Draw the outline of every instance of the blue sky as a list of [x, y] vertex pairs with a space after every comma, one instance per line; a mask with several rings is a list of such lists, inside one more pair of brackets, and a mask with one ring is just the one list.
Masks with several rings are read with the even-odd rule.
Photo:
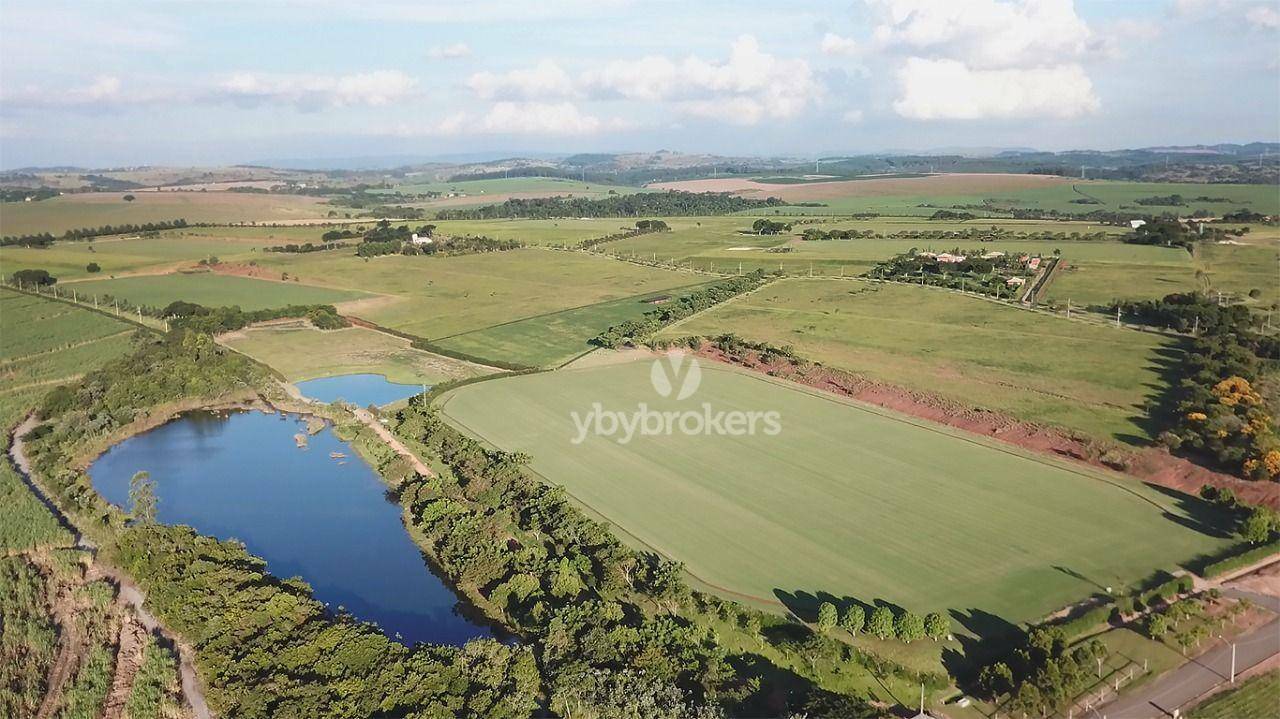
[[538, 152], [673, 150], [740, 155], [808, 155], [964, 146], [1106, 148], [1280, 139], [1280, 0], [844, 0], [840, 2], [677, 0], [577, 0], [444, 2], [397, 0], [154, 0], [74, 2], [54, 0], [0, 0], [0, 165], [213, 164], [277, 157], [307, 158], [446, 154], [485, 151]]

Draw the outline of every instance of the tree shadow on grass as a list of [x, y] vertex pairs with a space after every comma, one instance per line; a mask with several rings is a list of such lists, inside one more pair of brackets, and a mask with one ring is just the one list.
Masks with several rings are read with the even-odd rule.
[[1211, 537], [1219, 539], [1228, 539], [1235, 536], [1235, 530], [1240, 514], [1239, 510], [1223, 507], [1195, 496], [1167, 487], [1151, 483], [1144, 483], [1152, 490], [1170, 499], [1181, 514], [1165, 511], [1162, 516], [1171, 521]]
[[1135, 446], [1149, 446], [1153, 444], [1152, 438], [1156, 437], [1171, 424], [1176, 412], [1178, 389], [1182, 376], [1181, 367], [1189, 341], [1179, 338], [1170, 345], [1155, 349], [1152, 363], [1143, 369], [1155, 372], [1160, 379], [1156, 382], [1141, 385], [1149, 390], [1147, 402], [1137, 407], [1142, 412], [1128, 418], [1145, 433], [1141, 436], [1122, 433], [1115, 435], [1116, 440]]
[[1022, 628], [1001, 617], [977, 608], [950, 611], [953, 622], [962, 629], [953, 634], [960, 645], [960, 649], [944, 648], [942, 654], [942, 663], [947, 672], [962, 686], [972, 684], [982, 666], [1007, 654], [1010, 648], [1022, 640], [1025, 634]]

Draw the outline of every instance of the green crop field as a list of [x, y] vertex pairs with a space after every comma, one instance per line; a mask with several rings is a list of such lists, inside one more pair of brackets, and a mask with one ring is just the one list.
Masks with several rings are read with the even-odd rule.
[[430, 339], [452, 336], [522, 319], [692, 284], [700, 280], [700, 276], [624, 263], [591, 254], [526, 248], [512, 251], [446, 257], [393, 255], [368, 259], [337, 253], [264, 256], [258, 260], [263, 267], [284, 271], [307, 282], [391, 295], [384, 301], [372, 302], [353, 313], [361, 318], [414, 335]]
[[[1077, 468], [850, 402], [705, 362], [694, 396], [683, 401], [661, 397], [651, 383], [651, 362], [639, 361], [494, 380], [457, 389], [442, 400], [447, 417], [500, 448], [531, 453], [533, 469], [629, 535], [631, 541], [680, 560], [696, 578], [726, 594], [775, 608], [816, 594], [895, 603], [917, 612], [951, 609], [964, 624], [984, 611], [1013, 622], [1028, 621], [1107, 586], [1120, 588], [1230, 543], [1205, 531], [1222, 519], [1207, 504], [1189, 497], [1173, 498], [1138, 482]], [[598, 402], [605, 411], [634, 412], [642, 402], [653, 412], [777, 411], [781, 430], [775, 435], [639, 434], [629, 441], [588, 431], [578, 445], [579, 425]]]
[[[47, 391], [128, 352], [132, 345], [135, 326], [107, 316], [61, 302], [32, 296], [0, 288], [0, 451], [8, 452], [10, 431], [41, 399]], [[0, 462], [0, 498], [4, 519], [0, 524], [0, 550], [21, 549], [54, 542], [68, 542], [70, 537], [22, 482], [8, 461]]]
[[74, 290], [80, 298], [109, 295], [127, 300], [137, 305], [162, 308], [174, 301], [181, 300], [212, 307], [236, 305], [247, 311], [296, 304], [329, 304], [365, 298], [370, 295], [358, 291], [314, 286], [290, 282], [279, 282], [206, 272], [157, 275], [145, 275], [73, 283], [63, 289]]
[[[42, 201], [4, 203], [0, 208], [0, 235], [10, 236], [48, 232], [58, 235], [69, 229], [184, 219], [190, 222], [224, 222], [271, 221], [323, 218], [331, 207], [318, 198], [287, 195], [270, 195], [223, 192], [154, 192], [134, 191], [129, 193], [88, 193], [70, 194]], [[135, 196], [133, 202], [122, 199], [127, 194]]]
[[778, 282], [746, 297], [733, 300], [664, 330], [662, 337], [732, 333], [749, 340], [793, 346], [801, 356], [885, 382], [929, 392], [969, 405], [986, 407], [1022, 419], [1067, 427], [1093, 436], [1140, 442], [1150, 438], [1144, 404], [1168, 384], [1160, 369], [1172, 361], [1176, 351], [1170, 340], [1157, 335], [1044, 315], [940, 289], [866, 283], [858, 281], [792, 279]]
[[1263, 717], [1274, 716], [1280, 709], [1280, 670], [1273, 669], [1260, 675], [1248, 679], [1235, 688], [1215, 696], [1188, 712], [1187, 716], [1193, 719], [1241, 719], [1247, 717]]
[[[638, 317], [655, 308], [642, 300], [653, 297], [653, 292], [519, 320], [436, 340], [435, 344], [441, 348], [480, 357], [519, 358], [518, 362], [532, 366], [548, 366], [562, 363], [590, 350], [589, 340], [610, 326]], [[660, 293], [675, 296], [693, 291], [699, 284], [668, 289]]]
[[518, 194], [528, 196], [540, 194], [544, 196], [571, 194], [578, 196], [592, 196], [605, 195], [612, 191], [618, 194], [628, 194], [638, 192], [640, 188], [585, 182], [574, 179], [547, 177], [517, 177], [480, 180], [469, 180], [453, 182], [415, 182], [413, 178], [406, 178], [405, 182], [382, 192], [421, 193], [436, 192], [461, 194], [483, 200], [483, 195], [505, 195]]
[[225, 344], [277, 370], [292, 382], [344, 374], [363, 373], [381, 374], [393, 382], [411, 384], [432, 384], [474, 376], [483, 373], [481, 369], [473, 365], [411, 348], [408, 341], [373, 330], [357, 327], [328, 331], [320, 331], [300, 322], [283, 326], [264, 326], [235, 333], [222, 339]]

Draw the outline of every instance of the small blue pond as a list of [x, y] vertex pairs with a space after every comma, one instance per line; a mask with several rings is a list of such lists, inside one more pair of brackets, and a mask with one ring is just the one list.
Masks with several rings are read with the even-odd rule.
[[156, 484], [159, 522], [190, 525], [205, 535], [242, 540], [250, 552], [266, 559], [270, 572], [281, 577], [299, 576], [313, 587], [317, 598], [337, 609], [340, 605], [360, 620], [376, 623], [389, 637], [399, 635], [405, 643], [460, 644], [471, 638], [491, 635], [489, 629], [462, 616], [457, 595], [433, 573], [402, 525], [400, 507], [387, 498], [385, 485], [351, 447], [325, 429], [307, 438], [307, 447], [298, 447], [294, 436], [307, 430], [297, 415], [238, 412], [226, 416], [198, 411], [120, 443], [96, 460], [89, 469], [94, 486], [109, 501], [127, 509], [130, 477], [137, 471], [149, 471]]
[[370, 404], [380, 406], [408, 398], [423, 391], [423, 384], [401, 384], [388, 381], [384, 376], [376, 374], [350, 374], [303, 381], [295, 383], [300, 392], [307, 398], [326, 403], [330, 403], [339, 400], [365, 408]]

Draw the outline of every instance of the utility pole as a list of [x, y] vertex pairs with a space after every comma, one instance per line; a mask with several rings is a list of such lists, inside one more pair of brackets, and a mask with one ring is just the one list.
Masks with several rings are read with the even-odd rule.
[[1117, 305], [1116, 314], [1116, 326], [1117, 328], [1121, 327], [1121, 308]]
[[1071, 303], [1071, 299], [1069, 297], [1067, 304], [1067, 308], [1066, 313], [1067, 319], [1071, 319], [1071, 311], [1072, 307]]
[[1231, 643], [1231, 660], [1230, 683], [1234, 686], [1236, 673], [1236, 643]]

